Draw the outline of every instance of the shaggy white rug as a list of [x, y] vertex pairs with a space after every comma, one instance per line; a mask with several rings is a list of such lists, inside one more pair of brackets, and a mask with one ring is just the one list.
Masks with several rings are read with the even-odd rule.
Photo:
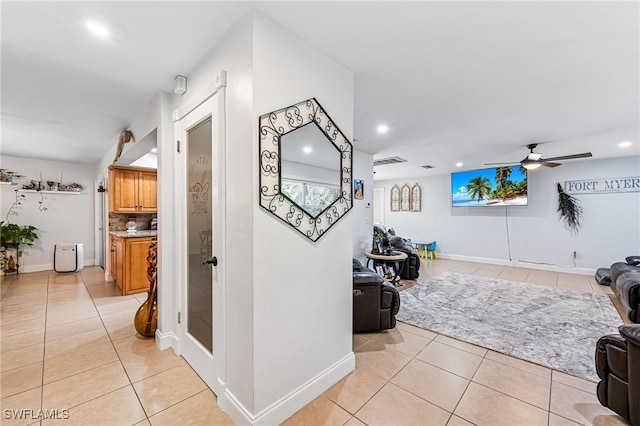
[[618, 332], [617, 328], [623, 322], [608, 296], [474, 276], [447, 272], [422, 282], [400, 293], [401, 307], [396, 319], [413, 325], [590, 380], [598, 381], [594, 361], [596, 342], [601, 336]]

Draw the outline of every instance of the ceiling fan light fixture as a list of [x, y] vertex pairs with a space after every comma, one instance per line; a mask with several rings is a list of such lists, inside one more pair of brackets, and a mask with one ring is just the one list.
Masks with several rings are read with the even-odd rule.
[[531, 170], [539, 168], [541, 166], [541, 162], [534, 161], [528, 160], [523, 160], [521, 163], [522, 167], [523, 167], [528, 170]]

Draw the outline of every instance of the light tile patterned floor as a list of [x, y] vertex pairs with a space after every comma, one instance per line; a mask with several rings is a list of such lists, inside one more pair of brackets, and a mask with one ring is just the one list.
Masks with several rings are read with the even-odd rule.
[[[80, 274], [58, 274], [51, 271], [3, 277], [0, 283], [1, 307], [0, 340], [1, 356], [0, 369], [3, 425], [179, 425], [219, 425], [232, 424], [228, 416], [216, 406], [216, 397], [185, 361], [170, 350], [160, 351], [152, 340], [138, 337], [132, 323], [133, 314], [146, 295], [119, 296], [112, 283], [104, 282], [102, 269], [88, 266]], [[598, 403], [593, 383], [399, 322], [395, 330], [352, 336], [357, 369], [286, 421], [285, 425], [517, 425], [625, 425], [620, 418]], [[612, 294], [609, 288], [598, 286], [593, 277], [439, 259], [422, 261], [421, 280], [447, 270], [584, 291]], [[68, 420], [9, 419], [5, 409], [31, 409], [34, 416], [41, 409], [68, 409]], [[402, 290], [416, 283], [405, 281]]]

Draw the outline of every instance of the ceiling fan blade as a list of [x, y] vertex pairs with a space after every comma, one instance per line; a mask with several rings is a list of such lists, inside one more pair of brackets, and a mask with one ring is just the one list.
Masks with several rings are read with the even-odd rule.
[[555, 161], [571, 159], [592, 157], [592, 154], [589, 152], [585, 153], [583, 153], [564, 156], [554, 157], [545, 159], [544, 161]]
[[484, 163], [484, 165], [502, 165], [506, 166], [511, 165], [516, 165], [520, 163], [518, 162], [495, 162], [493, 163]]
[[549, 167], [556, 167], [561, 165], [561, 163], [548, 162], [547, 160], [543, 160], [541, 163], [542, 166]]

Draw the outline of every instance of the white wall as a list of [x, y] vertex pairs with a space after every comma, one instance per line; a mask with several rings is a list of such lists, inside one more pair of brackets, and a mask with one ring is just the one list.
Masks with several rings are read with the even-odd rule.
[[373, 175], [373, 155], [354, 149], [353, 179], [359, 179], [364, 181], [364, 199], [360, 200], [354, 200], [352, 213], [353, 221], [353, 257], [366, 264], [365, 252], [371, 249], [372, 242], [373, 218], [373, 190], [374, 186]]
[[[353, 226], [351, 213], [345, 216], [314, 243], [260, 207], [258, 201], [258, 116], [315, 97], [350, 141], [353, 137], [353, 74], [338, 64], [262, 15], [254, 15], [254, 84], [251, 156], [244, 159], [246, 165], [251, 159], [254, 222], [253, 258], [254, 278], [254, 322], [255, 414], [264, 413], [281, 403], [281, 398], [299, 398], [288, 402], [279, 415], [299, 409], [354, 367], [352, 348], [352, 296], [351, 267]], [[273, 417], [271, 421], [286, 419]]]
[[[80, 194], [50, 193], [19, 193], [25, 196], [17, 215], [8, 217], [9, 222], [21, 225], [32, 225], [38, 228], [38, 239], [32, 247], [22, 245], [23, 254], [20, 264], [22, 273], [53, 269], [54, 244], [79, 243], [83, 244], [85, 266], [95, 264], [94, 209], [96, 167], [92, 165], [84, 165], [73, 163], [27, 159], [18, 157], [2, 156], [2, 167], [26, 176], [17, 186], [4, 185], [0, 186], [1, 202], [1, 220], [7, 220], [7, 213], [11, 205], [15, 200], [15, 189], [22, 188], [22, 184], [32, 180], [39, 180], [41, 172], [43, 180], [58, 181], [62, 172], [64, 185], [74, 182], [84, 186]], [[43, 200], [41, 196], [45, 197], [43, 205], [47, 210], [41, 212], [39, 202]]]
[[[591, 273], [600, 267], [606, 267], [630, 255], [640, 253], [640, 193], [604, 194], [586, 194], [577, 196], [584, 210], [583, 224], [577, 235], [572, 235], [558, 218], [556, 181], [563, 184], [565, 180], [575, 180], [634, 176], [640, 175], [640, 157], [567, 162], [560, 167], [539, 169], [529, 173], [529, 187], [528, 206], [516, 207], [451, 207], [450, 174], [417, 179], [413, 178], [376, 182], [376, 187], [384, 187], [387, 198], [392, 185], [419, 182], [423, 191], [422, 212], [390, 212], [388, 202], [385, 208], [386, 225], [395, 228], [398, 234], [416, 240], [437, 241], [438, 253], [443, 257], [505, 263], [534, 268], [563, 270], [568, 272]], [[577, 252], [575, 263], [572, 258], [573, 251]]]
[[[326, 168], [318, 167], [300, 163], [285, 161], [281, 161], [281, 177], [284, 178], [308, 182], [323, 183], [338, 186], [340, 185], [339, 168], [332, 170]], [[336, 164], [340, 164], [340, 160], [338, 155], [335, 156]]]

